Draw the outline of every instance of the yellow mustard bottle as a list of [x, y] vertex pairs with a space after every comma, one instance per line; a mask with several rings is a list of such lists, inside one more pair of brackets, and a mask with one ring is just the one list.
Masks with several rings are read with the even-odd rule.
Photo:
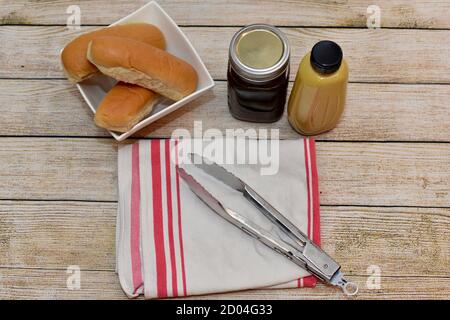
[[288, 118], [289, 122], [294, 129], [301, 134], [306, 135], [316, 135], [333, 129], [337, 124], [343, 112], [345, 103], [348, 78], [348, 67], [346, 62], [343, 58], [342, 50], [339, 45], [334, 42], [326, 40], [318, 42], [308, 54], [301, 61], [296, 77], [294, 85], [289, 98], [288, 107]]

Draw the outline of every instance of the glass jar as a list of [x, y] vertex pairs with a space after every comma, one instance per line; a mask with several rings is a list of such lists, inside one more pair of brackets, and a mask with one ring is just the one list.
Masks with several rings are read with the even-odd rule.
[[227, 76], [228, 84], [228, 104], [231, 113], [236, 119], [253, 122], [274, 122], [280, 119], [284, 111], [289, 77], [289, 67], [290, 49], [288, 41], [284, 34], [275, 27], [264, 24], [254, 24], [245, 27], [238, 31], [231, 40], [229, 51], [229, 59]]
[[340, 46], [331, 41], [320, 41], [313, 48], [301, 61], [289, 99], [288, 106], [288, 120], [292, 127], [298, 132], [304, 135], [316, 135], [330, 130], [334, 128], [339, 120], [343, 112], [346, 98], [346, 91], [348, 79], [348, 67], [346, 62], [343, 58], [343, 54]]

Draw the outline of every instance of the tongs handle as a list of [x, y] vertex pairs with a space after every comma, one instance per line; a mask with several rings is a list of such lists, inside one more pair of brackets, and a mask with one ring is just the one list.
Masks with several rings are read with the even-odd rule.
[[273, 207], [250, 187], [245, 184], [244, 191], [244, 196], [251, 202], [270, 220], [277, 225], [293, 240], [300, 246], [298, 253], [295, 257], [299, 260], [291, 259], [299, 265], [304, 267], [323, 280], [330, 283], [333, 277], [340, 269], [340, 265], [335, 261], [324, 251], [316, 245], [302, 232], [278, 211]]
[[257, 193], [249, 186], [245, 184], [243, 195], [252, 203], [271, 221], [277, 225], [289, 235], [291, 239], [292, 239], [302, 246], [304, 246], [309, 240], [307, 236], [302, 232], [269, 203]]

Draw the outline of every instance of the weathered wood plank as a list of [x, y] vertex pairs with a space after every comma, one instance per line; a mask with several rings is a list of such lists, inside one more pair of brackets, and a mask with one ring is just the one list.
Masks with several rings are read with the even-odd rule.
[[270, 299], [287, 299], [291, 300], [304, 299], [365, 299], [399, 299], [403, 300], [408, 299], [449, 299], [449, 293], [450, 279], [448, 278], [419, 277], [415, 278], [401, 277], [386, 277], [382, 278], [381, 289], [368, 289], [366, 285], [367, 276], [352, 276], [352, 281], [356, 282], [360, 288], [357, 296], [348, 298], [334, 288], [331, 288], [319, 283], [316, 288], [308, 289], [274, 290], [257, 290], [216, 295], [198, 298], [221, 299], [255, 299], [259, 300]]
[[76, 265], [85, 270], [115, 270], [115, 231], [117, 208], [117, 203], [87, 202], [48, 202], [42, 201], [34, 202], [0, 201], [0, 267], [47, 268], [65, 269], [71, 265]]
[[[407, 141], [450, 141], [450, 85], [410, 85], [349, 83], [346, 110], [340, 123], [337, 128], [328, 133], [318, 136], [320, 140]], [[92, 120], [93, 115], [74, 86], [64, 80], [10, 80], [0, 80], [0, 105], [2, 105], [0, 135], [27, 136], [109, 136], [107, 131], [96, 127]], [[215, 128], [223, 131], [227, 128], [259, 129], [264, 128], [279, 128], [281, 138], [297, 138], [297, 133], [289, 126], [286, 115], [275, 124], [261, 124], [249, 123], [236, 120], [230, 115], [227, 105], [226, 83], [218, 80], [214, 90], [192, 103], [142, 130], [137, 136], [160, 137], [170, 137], [174, 129], [183, 128], [193, 131], [194, 121], [202, 121], [203, 129]]]
[[[321, 207], [321, 223], [323, 248], [341, 263], [346, 273], [364, 275], [369, 265], [378, 265], [386, 276], [450, 276], [448, 268], [450, 253], [450, 209], [401, 208], [329, 207]], [[78, 265], [82, 270], [113, 271], [115, 267], [115, 218], [117, 211], [117, 203], [65, 202], [0, 201], [0, 268], [32, 268], [65, 269], [70, 265]]]
[[69, 136], [73, 135], [78, 136], [110, 136], [107, 131], [96, 127], [93, 121], [93, 113], [83, 99], [76, 86], [65, 80], [9, 80], [0, 80], [0, 86], [2, 89], [0, 93], [0, 104], [5, 112], [0, 115], [0, 121], [2, 124], [1, 135], [47, 136]]
[[[350, 143], [320, 142], [317, 146], [318, 163], [322, 204], [341, 205], [396, 205], [446, 207], [450, 207], [450, 172], [449, 168], [450, 144], [446, 143]], [[31, 199], [116, 200], [117, 152], [116, 143], [109, 139], [54, 139], [0, 138], [0, 157], [2, 161], [0, 167], [0, 199]]]
[[71, 275], [66, 273], [66, 269], [62, 270], [0, 268], [0, 299], [40, 299], [45, 300], [52, 299], [127, 299], [121, 288], [117, 276], [114, 271], [81, 271], [81, 290], [69, 290], [67, 287], [67, 278]]
[[[354, 82], [388, 82], [411, 83], [450, 83], [450, 61], [446, 55], [450, 50], [450, 42], [441, 40], [450, 38], [450, 30], [406, 30], [384, 29], [375, 30], [361, 29], [296, 28], [282, 28], [289, 38], [292, 48], [291, 79], [294, 78], [300, 59], [318, 41], [324, 39], [334, 40], [341, 44], [350, 68], [350, 80]], [[0, 37], [3, 41], [0, 50], [0, 78], [45, 78], [64, 77], [59, 60], [59, 53], [62, 47], [77, 34], [73, 31], [67, 31], [65, 27], [19, 26], [1, 26]], [[183, 29], [191, 40], [214, 78], [220, 80], [226, 79], [227, 58], [229, 41], [238, 28], [191, 27]], [[83, 28], [83, 30], [90, 30], [93, 28]]]
[[[0, 299], [127, 299], [120, 288], [117, 276], [113, 271], [81, 271], [81, 290], [68, 290], [66, 283], [68, 275], [65, 270], [27, 269], [11, 269], [0, 269]], [[449, 299], [450, 278], [427, 277], [426, 279], [419, 277], [388, 277], [382, 278], [381, 289], [370, 290], [365, 287], [366, 276], [355, 276], [351, 279], [360, 285], [360, 290], [357, 296], [351, 299]], [[346, 297], [335, 288], [328, 287], [319, 283], [315, 289], [255, 290], [205, 296], [191, 297], [187, 299], [218, 299], [222, 300], [233, 299], [254, 299], [258, 300], [271, 299], [350, 299]]]
[[[238, 1], [225, 1], [217, 0], [202, 2], [193, 0], [173, 1], [159, 0], [160, 4], [177, 23], [183, 25], [244, 25], [259, 22], [288, 26], [327, 26], [366, 27], [367, 9], [373, 2], [366, 0], [334, 1], [254, 1], [250, 0]], [[450, 28], [450, 23], [446, 14], [450, 9], [448, 1], [438, 0], [412, 1], [403, 0], [399, 1], [379, 0], [375, 3], [381, 8], [381, 27], [412, 28]], [[32, 1], [3, 0], [0, 10], [0, 24], [58, 24], [65, 25], [69, 15], [66, 12], [68, 6], [75, 4], [69, 0], [52, 1], [43, 3]], [[81, 10], [81, 24], [109, 24], [132, 12], [148, 2], [148, 0], [137, 0], [133, 1], [121, 0], [117, 1], [99, 0], [82, 0], [77, 2]]]
[[[360, 284], [362, 289], [358, 298], [389, 298], [448, 299], [450, 291], [449, 263], [450, 145], [438, 143], [317, 143], [322, 205], [343, 205], [444, 206], [448, 208], [322, 207], [322, 229], [324, 246]], [[68, 202], [0, 201], [0, 298], [118, 298], [124, 298], [114, 271], [114, 234], [116, 203]], [[108, 139], [58, 139], [0, 138], [0, 199], [67, 199], [116, 201], [116, 143]], [[448, 39], [450, 30], [383, 30], [312, 28], [283, 28], [293, 45], [292, 70], [296, 70], [300, 58], [318, 39], [329, 38], [342, 44], [351, 69], [352, 82], [450, 83], [448, 52], [450, 44], [442, 39]], [[183, 27], [216, 79], [225, 80], [227, 45], [237, 26], [258, 21], [287, 26], [348, 26], [365, 28], [366, 10], [371, 1], [357, 0], [342, 2], [281, 1], [277, 3], [268, 1], [231, 3], [216, 0], [203, 3], [189, 1], [161, 1], [162, 5], [178, 23], [186, 26], [229, 25], [229, 28], [204, 27]], [[319, 138], [324, 140], [449, 141], [449, 87], [445, 85], [393, 85], [354, 83], [350, 85], [347, 109], [339, 128]], [[0, 104], [2, 108], [0, 135], [50, 135], [109, 136], [93, 126], [90, 112], [72, 86], [62, 80], [22, 81], [0, 79]], [[0, 78], [63, 78], [58, 57], [60, 48], [74, 36], [63, 27], [20, 27], [2, 26], [0, 30]], [[220, 82], [215, 91], [143, 131], [140, 135], [167, 136], [177, 127], [192, 128], [193, 120], [204, 119], [203, 128], [247, 127], [254, 126], [232, 120], [226, 108], [225, 82]], [[449, 1], [429, 0], [419, 2], [382, 0], [377, 3], [381, 8], [382, 26], [398, 28], [450, 28], [447, 15], [450, 5]], [[66, 24], [66, 7], [74, 3], [64, 0], [45, 2], [4, 0], [0, 8], [0, 24]], [[109, 24], [144, 4], [148, 0], [129, 1], [81, 0], [82, 24]], [[238, 298], [283, 298], [287, 299], [342, 298], [340, 294], [320, 285], [314, 290], [263, 290], [212, 296], [219, 299]], [[67, 291], [65, 267], [76, 263], [82, 267], [82, 290]], [[365, 270], [370, 263], [382, 268], [382, 290], [365, 289]], [[284, 119], [273, 126], [279, 127], [283, 138], [297, 137]]]
[[100, 139], [90, 140], [78, 139], [70, 140], [58, 138], [54, 139], [35, 139], [25, 138], [15, 139], [6, 139], [0, 146], [0, 178], [3, 191], [10, 190], [6, 192], [0, 192], [0, 199], [60, 199], [71, 198], [79, 200], [116, 200], [117, 168], [117, 146], [109, 139]]

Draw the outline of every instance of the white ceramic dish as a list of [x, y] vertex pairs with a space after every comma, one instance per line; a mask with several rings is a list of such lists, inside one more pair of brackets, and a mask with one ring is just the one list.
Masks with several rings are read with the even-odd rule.
[[[190, 63], [195, 69], [198, 75], [198, 84], [195, 92], [179, 101], [176, 102], [166, 99], [155, 106], [151, 114], [136, 125], [132, 129], [125, 133], [120, 134], [113, 132], [109, 132], [116, 140], [121, 141], [153, 122], [181, 107], [203, 94], [214, 86], [214, 81], [193, 46], [178, 26], [156, 2], [152, 1], [128, 16], [112, 24], [113, 25], [136, 22], [144, 22], [153, 24], [160, 28], [166, 39], [167, 46], [166, 50], [172, 54]], [[117, 81], [103, 75], [98, 75], [76, 85], [80, 92], [93, 112], [95, 113], [98, 105], [106, 94], [114, 85]]]

